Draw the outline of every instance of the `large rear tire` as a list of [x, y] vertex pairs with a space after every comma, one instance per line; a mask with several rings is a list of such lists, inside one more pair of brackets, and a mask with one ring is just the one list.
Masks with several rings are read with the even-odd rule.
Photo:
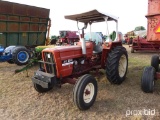
[[156, 72], [158, 72], [159, 68], [159, 56], [157, 55], [153, 55], [151, 59], [151, 66], [155, 68]]
[[12, 54], [14, 63], [18, 65], [25, 65], [29, 62], [30, 56], [28, 49], [24, 48], [26, 47], [20, 46], [18, 47], [16, 47], [13, 52]]
[[107, 79], [108, 79], [110, 83], [115, 84], [121, 84], [125, 79], [128, 67], [128, 57], [127, 52], [125, 48], [121, 46], [118, 46], [116, 47], [112, 50], [111, 51], [108, 55], [108, 56], [106, 64], [106, 73]]
[[148, 67], [146, 67], [144, 68], [141, 80], [141, 87], [142, 91], [144, 91], [146, 93], [152, 93], [154, 89], [154, 81], [155, 83], [154, 79], [155, 75], [155, 71], [154, 67], [150, 66]]
[[85, 75], [84, 75], [81, 77], [80, 78], [76, 83], [73, 90], [73, 100], [76, 106], [81, 110], [86, 110], [90, 108], [94, 103], [97, 95], [98, 88], [96, 79], [92, 76], [88, 74], [87, 74]]

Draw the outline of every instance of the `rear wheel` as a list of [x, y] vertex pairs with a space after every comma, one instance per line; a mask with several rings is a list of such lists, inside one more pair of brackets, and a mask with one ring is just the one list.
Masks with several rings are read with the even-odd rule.
[[13, 61], [16, 63], [14, 64], [21, 65], [26, 65], [29, 61], [30, 56], [29, 52], [26, 48], [21, 46], [22, 47], [16, 47], [13, 52], [12, 54], [13, 56]]
[[158, 72], [159, 68], [159, 56], [157, 55], [153, 55], [151, 59], [151, 66], [155, 68], [156, 72]]
[[141, 80], [141, 87], [142, 91], [147, 92], [145, 93], [149, 93], [153, 92], [154, 88], [154, 83], [155, 85], [154, 81], [155, 83], [154, 79], [155, 75], [155, 71], [154, 67], [150, 66], [148, 67], [146, 67], [144, 68]]
[[73, 91], [73, 100], [76, 106], [81, 110], [86, 110], [90, 108], [94, 103], [97, 95], [97, 91], [98, 87], [97, 88], [97, 83], [96, 79], [92, 76], [88, 74], [84, 75], [81, 77], [80, 78], [75, 85]]
[[107, 79], [108, 79], [110, 83], [117, 84], [121, 84], [125, 79], [128, 67], [128, 57], [127, 52], [125, 48], [121, 46], [118, 46], [114, 48], [108, 55], [107, 61], [106, 64], [106, 73]]
[[42, 87], [42, 86], [35, 83], [33, 83], [34, 87], [35, 90], [40, 93], [43, 93], [51, 90], [53, 87], [45, 88]]

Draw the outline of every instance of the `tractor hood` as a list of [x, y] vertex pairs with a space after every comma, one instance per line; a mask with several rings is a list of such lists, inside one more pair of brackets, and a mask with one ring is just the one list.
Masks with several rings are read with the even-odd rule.
[[[53, 48], [47, 48], [42, 51], [43, 53], [45, 52], [49, 53], [48, 52], [52, 53], [56, 55], [56, 58], [60, 57], [62, 61], [63, 60], [68, 59], [81, 57], [83, 56], [82, 51], [82, 47], [80, 42], [79, 41], [78, 45], [72, 46], [57, 46]], [[91, 57], [93, 53], [93, 43], [91, 42], [86, 42], [86, 55], [87, 57]]]
[[81, 46], [77, 45], [75, 46], [56, 46], [53, 48], [54, 47], [46, 48], [42, 51], [59, 51], [60, 52], [69, 51], [82, 49]]

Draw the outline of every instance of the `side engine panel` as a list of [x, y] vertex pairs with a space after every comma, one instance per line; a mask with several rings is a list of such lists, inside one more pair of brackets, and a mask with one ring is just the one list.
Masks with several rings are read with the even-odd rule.
[[[51, 62], [53, 61], [55, 64], [56, 74], [57, 78], [64, 77], [72, 75], [74, 70], [75, 70], [75, 67], [74, 66], [79, 64], [80, 65], [79, 63], [84, 64], [82, 59], [85, 57], [82, 55], [82, 49], [80, 45], [76, 45], [78, 46], [71, 46], [63, 47], [65, 46], [54, 48], [49, 48], [45, 49], [42, 51], [42, 55], [43, 61]], [[91, 58], [93, 53], [93, 47], [92, 43], [89, 43], [89, 41], [86, 45], [87, 53], [86, 58]], [[47, 60], [47, 59], [51, 59], [51, 57], [46, 56], [45, 53], [51, 53], [51, 56], [52, 54], [54, 60]], [[45, 71], [47, 71], [47, 68], [50, 66], [45, 66]]]

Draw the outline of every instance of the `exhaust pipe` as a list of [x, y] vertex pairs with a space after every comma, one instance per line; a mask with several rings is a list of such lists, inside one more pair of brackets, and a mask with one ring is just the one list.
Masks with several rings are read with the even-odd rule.
[[[84, 27], [80, 30], [82, 30], [82, 36], [81, 36], [79, 31], [80, 40], [82, 48], [82, 54], [85, 55], [86, 55], [86, 45], [84, 37], [84, 29], [88, 28], [87, 27], [87, 24], [89, 23], [84, 23]], [[77, 20], [77, 24], [78, 30], [79, 32], [78, 22]]]
[[84, 37], [80, 39], [82, 46], [82, 54], [85, 55], [86, 55], [86, 46], [85, 42]]

